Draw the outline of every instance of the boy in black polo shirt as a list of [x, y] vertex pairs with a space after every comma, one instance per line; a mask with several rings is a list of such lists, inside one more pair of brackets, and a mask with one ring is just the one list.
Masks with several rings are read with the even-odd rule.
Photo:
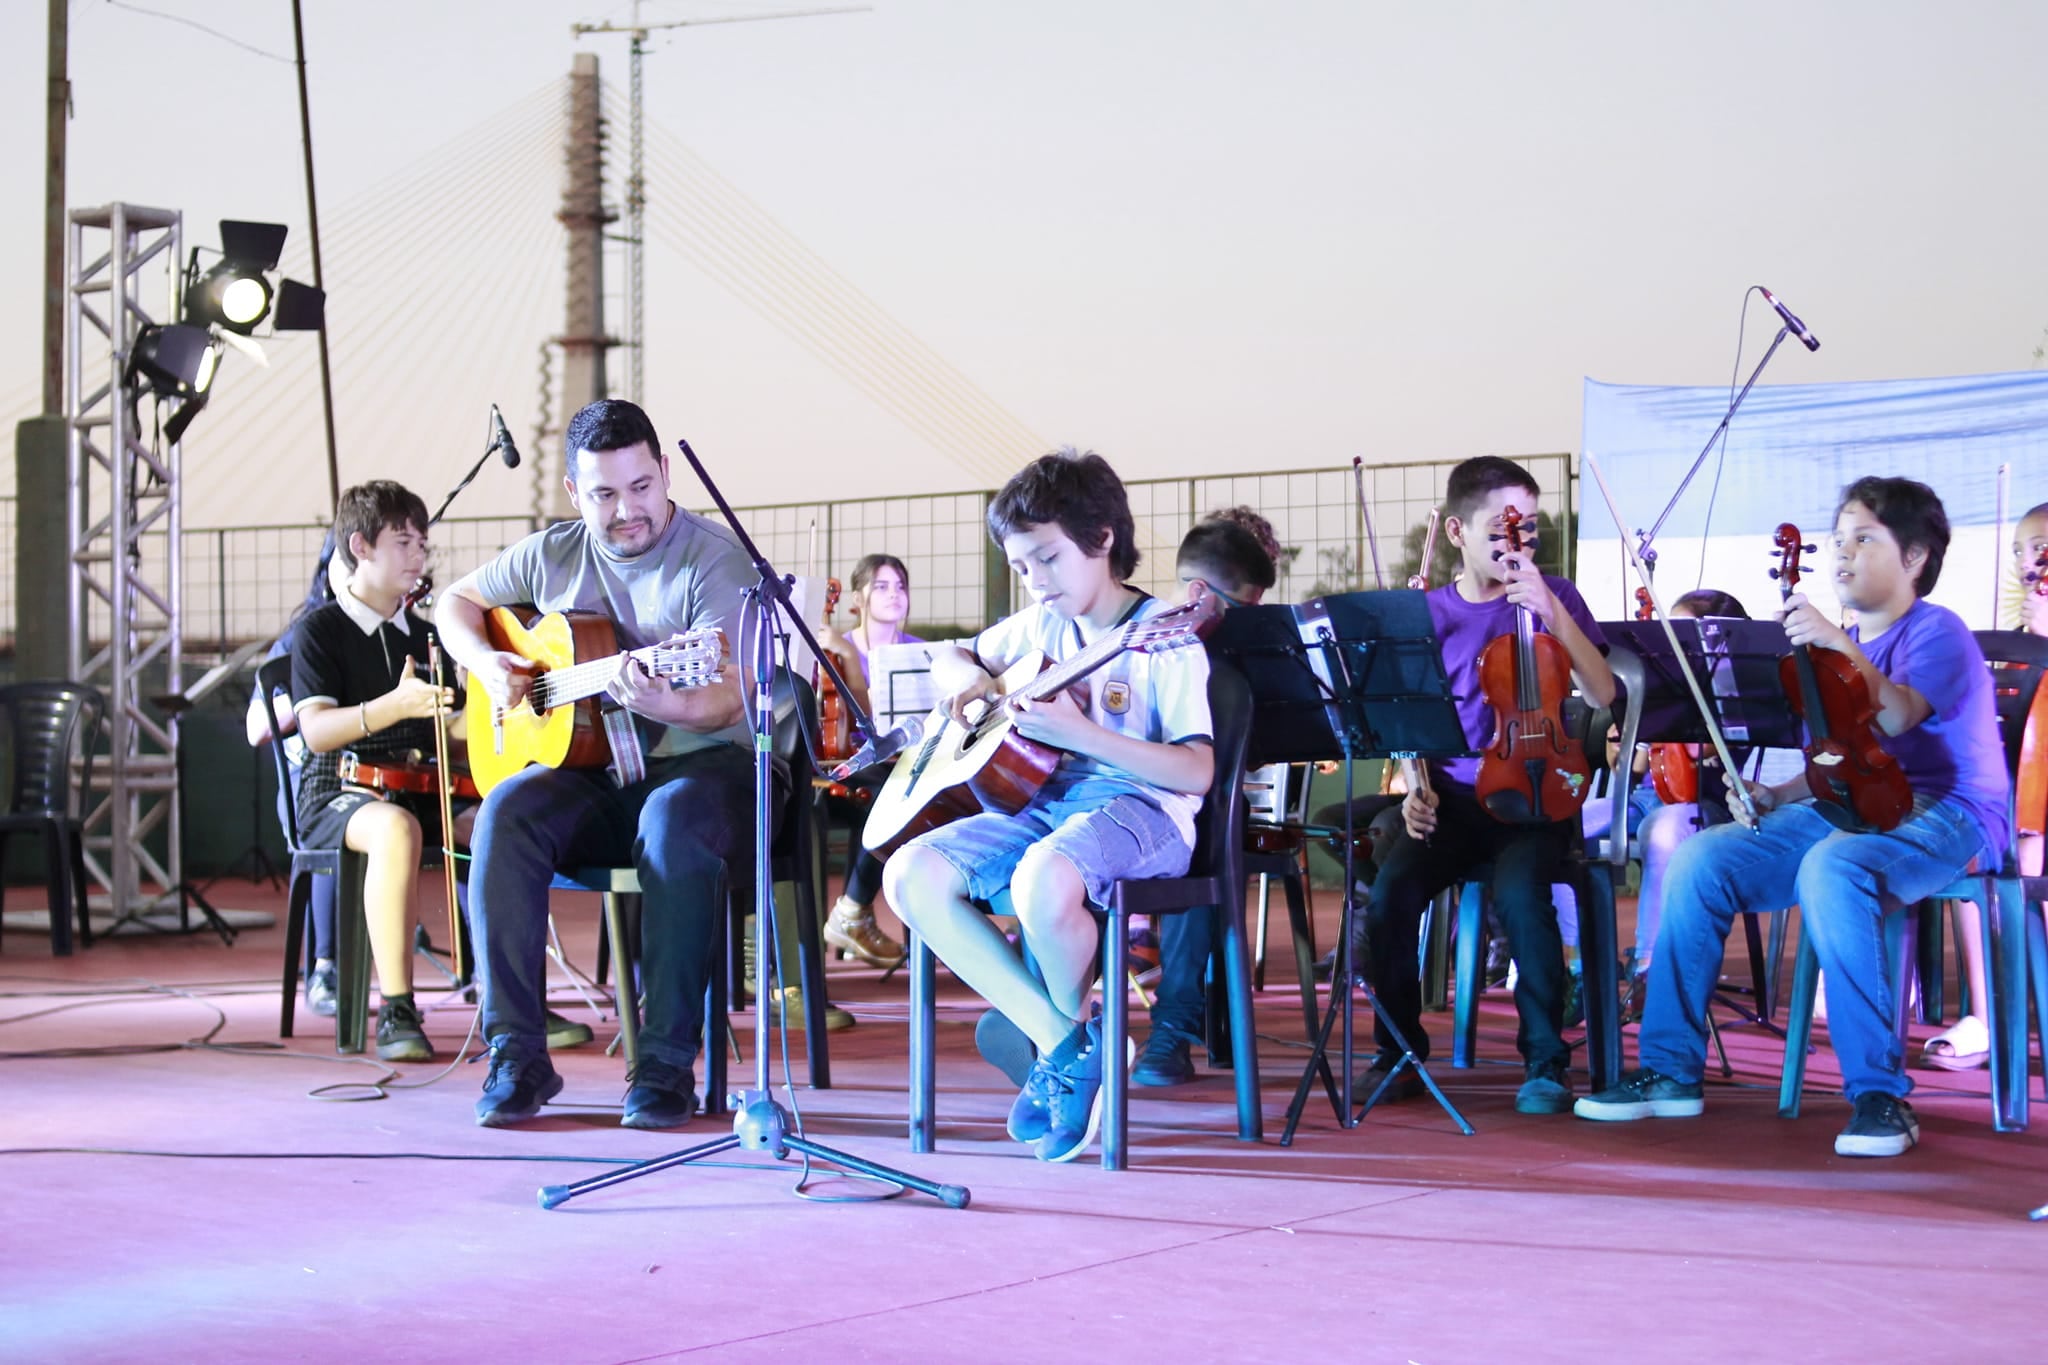
[[376, 1054], [386, 1061], [425, 1061], [434, 1056], [411, 992], [410, 951], [417, 916], [416, 891], [424, 837], [420, 820], [412, 811], [361, 788], [344, 787], [340, 775], [342, 753], [353, 752], [366, 761], [413, 759], [434, 750], [432, 720], [437, 704], [453, 707], [453, 689], [431, 685], [425, 676], [429, 655], [429, 629], [402, 602], [426, 570], [428, 514], [422, 499], [398, 483], [379, 480], [350, 488], [343, 493], [335, 522], [335, 548], [351, 572], [336, 598], [299, 622], [292, 666], [292, 695], [309, 756], [298, 777], [297, 799], [302, 841], [309, 848], [347, 848], [367, 856], [363, 901], [381, 998], [377, 1023]]

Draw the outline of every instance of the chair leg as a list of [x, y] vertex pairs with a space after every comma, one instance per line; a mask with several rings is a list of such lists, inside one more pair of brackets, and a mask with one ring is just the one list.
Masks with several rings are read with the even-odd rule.
[[909, 1136], [912, 1153], [925, 1154], [935, 1150], [935, 957], [914, 928], [907, 933], [910, 984], [909, 1093]]
[[1919, 931], [1913, 943], [1917, 958], [1916, 975], [1919, 987], [1919, 1022], [1939, 1025], [1945, 1018], [1945, 932], [1948, 919], [1948, 904], [1932, 901], [1919, 917]]
[[337, 886], [336, 948], [337, 986], [336, 1038], [338, 1051], [351, 1054], [363, 1052], [369, 1027], [367, 1013], [371, 964], [366, 913], [363, 901], [364, 855], [343, 849], [340, 859]]
[[1422, 929], [1422, 989], [1424, 1008], [1433, 1011], [1441, 1011], [1447, 1007], [1449, 994], [1449, 956], [1452, 914], [1447, 897], [1439, 896], [1432, 900], [1425, 913]]
[[[1819, 964], [1809, 936], [1802, 930], [1793, 968], [1792, 984], [1785, 1024], [1786, 1049], [1781, 1076], [1779, 1111], [1781, 1117], [1791, 1119], [1799, 1117], [1803, 1084], [1819, 978]], [[1792, 913], [1789, 909], [1778, 913], [1782, 915]]]
[[1613, 886], [1608, 863], [1589, 865], [1579, 887], [1581, 950], [1589, 1074], [1594, 1093], [1614, 1086], [1619, 1077], [1621, 1052], [1617, 930]]
[[1479, 995], [1484, 987], [1483, 957], [1485, 942], [1484, 887], [1477, 880], [1465, 884], [1459, 897], [1455, 952], [1453, 1051], [1452, 1064], [1454, 1068], [1469, 1068], [1474, 1065]]
[[311, 880], [313, 873], [301, 873], [292, 877], [288, 889], [288, 898], [279, 1035], [281, 1039], [293, 1037], [300, 976], [303, 945], [312, 887]]
[[1762, 930], [1757, 914], [1746, 912], [1741, 915], [1747, 952], [1751, 970], [1752, 994], [1752, 1012], [1760, 1023], [1769, 1025], [1772, 1015], [1771, 985]]
[[629, 1072], [637, 1065], [639, 1022], [637, 978], [634, 957], [624, 921], [620, 895], [608, 892], [602, 898], [605, 932], [600, 947], [600, 963], [604, 960], [606, 945], [616, 945], [610, 952], [617, 966], [613, 997], [620, 1028], [621, 1047]]
[[69, 956], [74, 951], [71, 920], [72, 900], [70, 885], [71, 861], [62, 828], [56, 820], [44, 821], [44, 852], [46, 887], [49, 908], [50, 934], [53, 956]]
[[[707, 1112], [724, 1113], [729, 1106], [728, 1048], [731, 974], [723, 965], [739, 955], [731, 950], [732, 931], [736, 918], [731, 881], [727, 881], [724, 913], [716, 914], [711, 949], [712, 970], [707, 976], [704, 1023], [700, 1038], [700, 1057], [705, 1063], [704, 1107]], [[757, 987], [763, 984], [764, 969], [757, 958]], [[762, 996], [757, 994], [755, 1008], [763, 1008]], [[621, 976], [627, 975], [622, 965]]]
[[[2035, 1016], [2035, 1037], [2044, 1058], [2043, 1099], [2048, 1103], [2048, 923], [2041, 904], [2027, 900], [2022, 892], [2015, 896], [2017, 916], [2024, 921], [2024, 929], [2016, 932], [2024, 935], [2026, 965], [2020, 980], [2031, 983]], [[2013, 1009], [2013, 1019], [2008, 1025], [2008, 1036], [2018, 1042], [2013, 1054], [2016, 1074], [2013, 1082], [2019, 1099], [2024, 1102], [2028, 1094], [2026, 1085], [2028, 1041], [2023, 989]], [[2025, 1106], [2016, 1106], [2017, 1118], [2025, 1119]]]
[[1103, 1068], [1102, 1169], [1117, 1172], [1127, 1167], [1128, 1115], [1128, 1065], [1126, 1053], [1128, 1030], [1128, 992], [1124, 985], [1128, 959], [1127, 923], [1120, 888], [1112, 894], [1103, 944], [1102, 982], [1105, 1007], [1102, 1036]]
[[72, 885], [78, 924], [78, 941], [81, 947], [89, 949], [95, 945], [89, 910], [89, 886], [83, 852], [84, 838], [82, 826], [75, 824], [68, 829], [68, 840], [71, 862]]
[[2039, 921], [2038, 909], [2025, 903], [2023, 887], [2016, 878], [1986, 878], [1986, 895], [1979, 907], [1981, 945], [1987, 967], [1987, 999], [1977, 1003], [1986, 1018], [1990, 1040], [1994, 1130], [2004, 1132], [2024, 1131], [2029, 1119], [2028, 1072], [2028, 919]]
[[1289, 876], [1282, 884], [1287, 899], [1290, 929], [1297, 972], [1297, 982], [1305, 1028], [1304, 1038], [1314, 1039], [1320, 1024], [1314, 972], [1315, 948], [1306, 898], [1301, 881]]
[[829, 1002], [818, 904], [809, 871], [801, 867], [792, 887], [796, 904], [799, 957], [799, 974], [807, 1034], [806, 1045], [810, 1084], [813, 1089], [829, 1089], [831, 1085], [829, 1053], [826, 1024], [826, 1009]]
[[1233, 1050], [1232, 1065], [1238, 1116], [1238, 1136], [1241, 1141], [1260, 1142], [1264, 1139], [1253, 987], [1247, 961], [1245, 928], [1241, 903], [1236, 907], [1219, 907], [1215, 912], [1222, 923], [1221, 946]]

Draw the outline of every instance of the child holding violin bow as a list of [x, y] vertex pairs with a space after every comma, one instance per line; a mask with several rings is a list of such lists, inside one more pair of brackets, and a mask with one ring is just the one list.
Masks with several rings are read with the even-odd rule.
[[1954, 612], [1924, 600], [1938, 580], [1951, 534], [1944, 508], [1932, 489], [1910, 479], [1869, 477], [1844, 489], [1826, 562], [1842, 605], [1856, 612], [1856, 626], [1840, 628], [1799, 593], [1798, 528], [1781, 527], [1784, 624], [1793, 649], [1783, 673], [1811, 734], [1804, 775], [1775, 785], [1745, 780], [1729, 801], [1736, 823], [1711, 828], [1686, 841], [1672, 857], [1655, 962], [1639, 1039], [1639, 1065], [1612, 1088], [1577, 1102], [1579, 1117], [1607, 1121], [1698, 1116], [1702, 1111], [1707, 1007], [1721, 970], [1725, 938], [1738, 912], [1780, 912], [1795, 899], [1829, 985], [1829, 1030], [1853, 1112], [1834, 1149], [1850, 1158], [1899, 1156], [1919, 1140], [1902, 1050], [1893, 1025], [1893, 992], [1882, 924], [1889, 907], [1932, 896], [1978, 859], [1998, 860], [2006, 843], [2008, 780], [1989, 671], [1975, 638]]
[[[1422, 1060], [1428, 1058], [1418, 967], [1418, 927], [1429, 901], [1480, 863], [1492, 863], [1494, 903], [1519, 971], [1515, 995], [1526, 1078], [1515, 1099], [1519, 1112], [1551, 1114], [1570, 1110], [1569, 1049], [1561, 1037], [1568, 976], [1550, 888], [1580, 835], [1580, 810], [1589, 784], [1581, 746], [1563, 733], [1558, 711], [1573, 676], [1594, 706], [1607, 706], [1615, 696], [1615, 681], [1603, 655], [1604, 637], [1574, 584], [1534, 568], [1532, 528], [1541, 492], [1532, 475], [1512, 461], [1487, 455], [1459, 463], [1447, 480], [1442, 532], [1462, 556], [1459, 575], [1426, 595], [1457, 710], [1469, 743], [1503, 752], [1430, 764], [1401, 802], [1403, 822], [1373, 883], [1354, 954], [1383, 1009]], [[1353, 1081], [1354, 1093], [1374, 1094], [1402, 1059], [1401, 1041], [1376, 1019], [1377, 1056]], [[1403, 1068], [1381, 1099], [1413, 1098], [1424, 1092], [1420, 1076]], [[1579, 755], [1573, 772], [1565, 749]]]
[[429, 682], [430, 628], [411, 613], [408, 595], [423, 578], [427, 559], [428, 511], [419, 496], [393, 481], [378, 480], [345, 489], [338, 507], [333, 538], [336, 557], [349, 572], [332, 601], [306, 614], [295, 626], [290, 689], [299, 730], [309, 752], [298, 775], [296, 800], [302, 845], [311, 848], [346, 848], [366, 855], [363, 902], [381, 999], [376, 1026], [376, 1054], [385, 1061], [427, 1061], [433, 1056], [411, 988], [411, 951], [417, 915], [418, 875], [425, 838], [418, 813], [352, 780], [356, 764], [401, 764], [435, 750], [434, 717], [454, 706], [453, 687]]

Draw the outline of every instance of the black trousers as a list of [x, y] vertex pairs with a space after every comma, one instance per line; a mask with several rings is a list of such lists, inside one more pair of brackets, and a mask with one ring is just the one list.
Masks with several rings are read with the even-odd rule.
[[[1574, 840], [1582, 837], [1576, 819], [1538, 826], [1510, 825], [1497, 820], [1478, 803], [1472, 789], [1437, 778], [1438, 825], [1427, 841], [1414, 840], [1403, 827], [1376, 875], [1366, 910], [1362, 959], [1366, 978], [1386, 1011], [1422, 1059], [1430, 1053], [1421, 1018], [1421, 988], [1418, 961], [1420, 922], [1430, 902], [1447, 887], [1468, 877], [1481, 864], [1492, 863], [1493, 908], [1506, 933], [1518, 968], [1515, 998], [1519, 1020], [1517, 1044], [1527, 1064], [1569, 1063], [1570, 1051], [1562, 1039], [1562, 1015], [1568, 983], [1561, 938], [1551, 896], [1551, 883], [1561, 876]], [[1374, 1035], [1382, 1057], [1398, 1056], [1401, 1047], [1376, 1018]]]

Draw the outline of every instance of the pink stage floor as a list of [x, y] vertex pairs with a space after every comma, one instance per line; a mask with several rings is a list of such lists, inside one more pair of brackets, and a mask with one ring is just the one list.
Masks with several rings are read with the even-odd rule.
[[[1737, 1083], [1712, 1086], [1704, 1119], [1618, 1126], [1514, 1115], [1513, 1011], [1498, 991], [1486, 1000], [1479, 1069], [1448, 1069], [1448, 1015], [1431, 1017], [1445, 1083], [1479, 1131], [1462, 1138], [1428, 1102], [1402, 1104], [1341, 1132], [1319, 1098], [1293, 1149], [1276, 1143], [1299, 1067], [1299, 1018], [1282, 960], [1260, 1005], [1267, 1144], [1236, 1142], [1227, 1073], [1134, 1099], [1135, 1170], [1040, 1165], [1001, 1132], [1011, 1092], [971, 1051], [972, 1003], [942, 974], [941, 1153], [912, 1158], [904, 1141], [905, 987], [868, 969], [835, 968], [834, 994], [861, 1022], [831, 1039], [835, 1088], [797, 1093], [813, 1137], [974, 1191], [967, 1212], [912, 1196], [880, 1204], [811, 1204], [791, 1195], [797, 1168], [743, 1155], [734, 1166], [662, 1174], [546, 1212], [534, 1189], [604, 1170], [546, 1158], [635, 1161], [720, 1135], [722, 1118], [663, 1135], [617, 1127], [623, 1067], [600, 1050], [610, 1031], [580, 1004], [557, 1005], [598, 1025], [600, 1044], [557, 1056], [568, 1087], [544, 1118], [522, 1131], [483, 1131], [471, 1122], [480, 1067], [370, 1103], [320, 1103], [313, 1087], [378, 1076], [376, 1063], [336, 1064], [325, 1022], [301, 1011], [301, 1035], [281, 1051], [274, 1036], [280, 931], [269, 928], [224, 949], [213, 937], [115, 939], [64, 961], [50, 958], [46, 936], [9, 931], [0, 962], [7, 1110], [0, 1357], [34, 1361], [506, 1360], [511, 1361], [1180, 1361], [1923, 1360], [2034, 1361], [2048, 1267], [2048, 1228], [2024, 1217], [2048, 1197], [2043, 1133], [1992, 1134], [1983, 1074], [1920, 1073], [1923, 1146], [1898, 1161], [1843, 1162], [1830, 1145], [1845, 1116], [1829, 1055], [1816, 1056], [1805, 1118], [1775, 1117], [1779, 1043], [1731, 1030]], [[572, 957], [591, 961], [594, 898], [562, 898]], [[463, 1038], [471, 1012], [452, 999], [433, 1011], [429, 1030], [446, 1053]], [[218, 904], [276, 909], [269, 889], [223, 882]], [[22, 1148], [121, 1148], [193, 1155], [20, 1154]], [[235, 1052], [178, 1046], [206, 1034]]]

